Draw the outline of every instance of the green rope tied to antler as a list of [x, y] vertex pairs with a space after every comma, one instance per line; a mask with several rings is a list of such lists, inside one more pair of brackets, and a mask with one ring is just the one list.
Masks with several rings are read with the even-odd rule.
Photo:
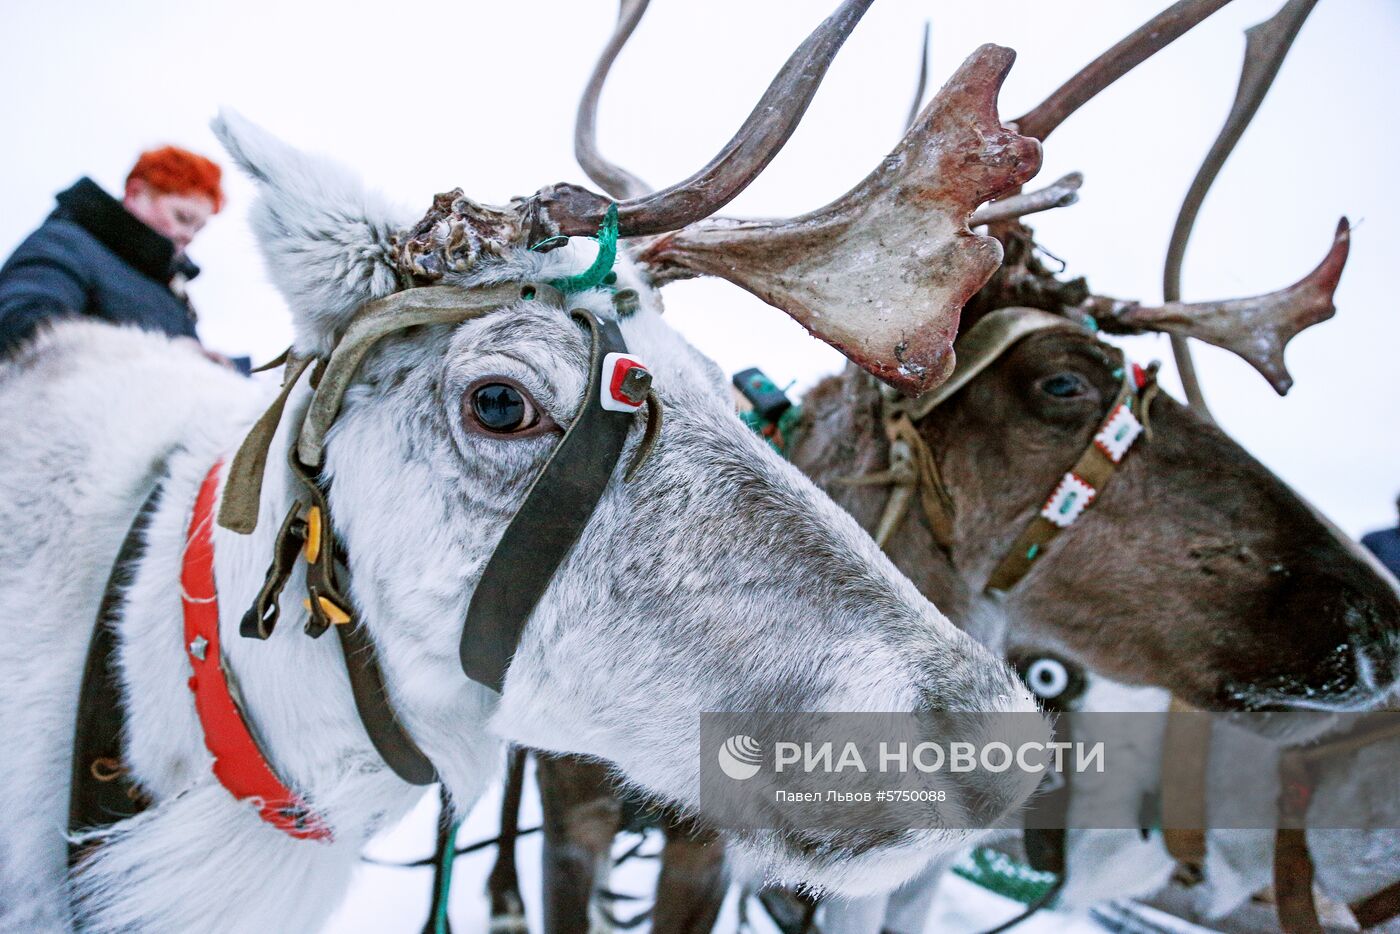
[[615, 202], [609, 206], [601, 224], [596, 240], [599, 245], [598, 253], [590, 267], [581, 273], [553, 281], [549, 283], [563, 293], [575, 293], [598, 287], [611, 272], [616, 259], [619, 234], [618, 209]]

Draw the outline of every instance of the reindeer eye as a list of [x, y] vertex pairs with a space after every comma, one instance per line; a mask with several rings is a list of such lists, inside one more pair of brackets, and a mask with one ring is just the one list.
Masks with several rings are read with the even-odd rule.
[[515, 384], [497, 380], [483, 381], [468, 390], [463, 407], [470, 423], [488, 433], [501, 434], [517, 434], [534, 428], [541, 420], [540, 412], [528, 393]]
[[1047, 377], [1041, 381], [1038, 388], [1046, 394], [1059, 398], [1071, 398], [1083, 395], [1088, 391], [1088, 386], [1082, 378], [1073, 373], [1060, 373]]

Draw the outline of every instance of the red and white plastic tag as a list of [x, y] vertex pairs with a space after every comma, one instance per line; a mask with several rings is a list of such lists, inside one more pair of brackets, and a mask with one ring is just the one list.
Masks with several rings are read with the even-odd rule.
[[[604, 410], [619, 412], [635, 412], [645, 404], [646, 392], [650, 384], [650, 372], [645, 364], [628, 354], [613, 352], [605, 355], [602, 363], [600, 385], [600, 405]], [[633, 370], [641, 370], [647, 377], [639, 388], [636, 375], [629, 378]]]

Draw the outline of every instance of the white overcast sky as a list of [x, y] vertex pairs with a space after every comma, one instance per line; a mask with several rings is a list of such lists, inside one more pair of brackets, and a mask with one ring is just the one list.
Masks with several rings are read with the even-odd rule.
[[[532, 3], [178, 2], [1, 3], [0, 112], [0, 250], [7, 252], [45, 217], [54, 193], [86, 173], [115, 193], [138, 150], [171, 141], [224, 159], [206, 125], [220, 104], [234, 107], [301, 147], [335, 155], [397, 199], [425, 208], [434, 192], [460, 186], [479, 200], [498, 202], [558, 180], [584, 181], [572, 160], [571, 133], [575, 97], [616, 15], [613, 0], [552, 0]], [[1400, 250], [1395, 88], [1400, 85], [1400, 5], [1393, 0], [1322, 0], [1304, 29], [1269, 98], [1206, 201], [1187, 260], [1183, 286], [1187, 299], [1222, 298], [1273, 290], [1300, 278], [1325, 254], [1336, 218], [1346, 213], [1357, 226], [1351, 258], [1337, 295], [1338, 317], [1300, 336], [1287, 355], [1298, 386], [1282, 400], [1246, 365], [1208, 347], [1197, 352], [1209, 398], [1224, 427], [1354, 534], [1392, 521], [1400, 477], [1395, 276]], [[824, 204], [860, 180], [896, 142], [909, 104], [923, 20], [933, 23], [934, 87], [982, 41], [1008, 45], [1020, 53], [1003, 93], [1003, 117], [1021, 114], [1087, 61], [1165, 5], [1168, 0], [983, 0], [977, 3], [878, 0], [839, 56], [800, 129], [762, 177], [725, 212], [736, 215], [792, 215]], [[1042, 181], [1079, 169], [1087, 176], [1079, 205], [1036, 220], [1041, 242], [1102, 293], [1158, 301], [1163, 253], [1180, 199], [1227, 111], [1237, 83], [1245, 27], [1268, 17], [1283, 0], [1238, 0], [1083, 109], [1048, 141]], [[699, 167], [738, 125], [782, 61], [837, 0], [655, 0], [602, 101], [600, 133], [605, 151], [655, 185], [669, 184]], [[190, 251], [207, 271], [192, 287], [204, 338], [212, 347], [265, 359], [289, 342], [286, 307], [268, 284], [244, 219], [252, 187], [236, 176], [229, 181], [230, 204]], [[686, 282], [667, 288], [667, 308], [679, 327], [730, 371], [754, 364], [801, 390], [840, 365], [837, 355], [753, 297], [723, 282]], [[1131, 341], [1138, 360], [1171, 356], [1164, 337]]]

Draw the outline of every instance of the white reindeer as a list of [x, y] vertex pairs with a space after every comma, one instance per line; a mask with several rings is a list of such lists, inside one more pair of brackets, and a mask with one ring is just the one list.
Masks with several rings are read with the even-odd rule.
[[[557, 307], [521, 300], [456, 326], [429, 325], [385, 337], [364, 359], [325, 444], [330, 505], [348, 553], [349, 594], [375, 648], [396, 714], [462, 809], [497, 775], [500, 740], [609, 759], [638, 787], [689, 812], [698, 808], [698, 713], [725, 709], [1034, 711], [1033, 702], [1004, 664], [955, 628], [896, 571], [857, 524], [736, 420], [723, 376], [662, 321], [656, 296], [620, 258], [618, 285], [638, 289], [640, 309], [618, 322], [631, 351], [648, 364], [666, 416], [654, 449], [632, 481], [614, 476], [583, 534], [529, 618], [500, 696], [464, 678], [457, 655], [463, 619], [483, 568], [554, 442], [546, 423], [570, 424], [590, 377], [585, 333]], [[336, 906], [365, 839], [403, 814], [422, 793], [386, 768], [357, 717], [338, 648], [300, 633], [303, 563], [291, 574], [281, 624], [266, 641], [239, 638], [239, 619], [264, 581], [277, 523], [300, 493], [284, 458], [311, 393], [297, 387], [275, 436], [259, 499], [262, 521], [250, 536], [212, 529], [223, 659], [266, 760], [333, 833], [333, 841], [294, 840], [216, 781], [189, 688], [180, 581], [192, 504], [210, 466], [233, 454], [273, 389], [231, 375], [153, 335], [78, 322], [60, 324], [0, 368], [0, 737], [6, 745], [0, 803], [0, 930], [311, 931]], [[336, 166], [295, 151], [229, 114], [214, 127], [234, 158], [261, 186], [254, 223], [273, 278], [292, 308], [298, 353], [327, 353], [361, 305], [399, 290], [395, 234], [410, 226]], [[76, 704], [95, 613], [117, 549], [163, 458], [162, 494], [115, 625], [126, 729], [124, 763], [152, 806], [103, 832], [69, 881], [64, 849]], [[780, 832], [736, 840], [736, 850], [770, 876], [858, 892], [898, 883], [937, 850], [966, 842], [962, 832], [912, 831], [897, 837]], [[595, 258], [587, 241], [542, 254], [486, 239], [477, 264], [441, 280], [466, 291], [499, 281], [543, 281], [578, 273]], [[470, 393], [485, 382], [515, 385], [527, 409], [513, 433], [484, 430]], [[1014, 777], [981, 792], [1005, 810], [1025, 799], [1027, 781]], [[614, 316], [607, 289], [572, 294], [570, 306]], [[624, 463], [640, 441], [635, 426]]]

